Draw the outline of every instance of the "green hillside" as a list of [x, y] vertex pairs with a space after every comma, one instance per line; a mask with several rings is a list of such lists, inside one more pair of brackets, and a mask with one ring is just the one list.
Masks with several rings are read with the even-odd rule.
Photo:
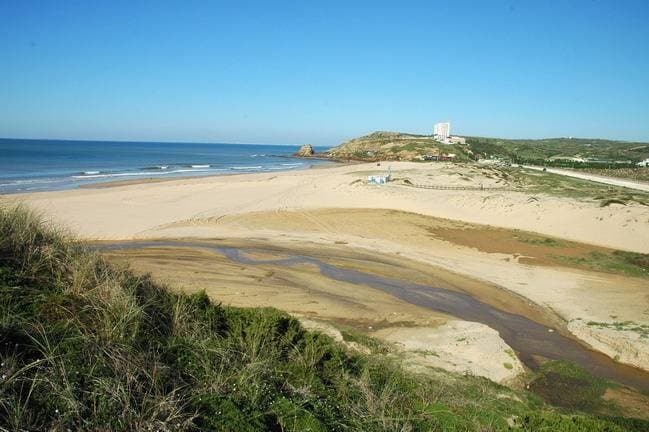
[[[438, 371], [420, 374], [403, 371], [396, 357], [374, 340], [366, 344], [370, 354], [351, 351], [323, 334], [305, 331], [296, 319], [274, 309], [242, 309], [213, 304], [204, 293], [189, 296], [172, 292], [146, 278], [108, 263], [24, 209], [0, 209], [0, 431], [194, 431], [489, 431], [504, 430], [603, 431], [646, 430], [647, 422], [609, 416], [617, 412], [600, 399], [608, 384], [579, 374], [558, 392], [553, 390], [563, 375], [563, 368], [540, 371], [530, 385], [547, 398], [571, 408], [559, 411], [544, 404], [537, 395], [496, 385], [490, 381]], [[595, 417], [574, 410], [609, 412], [608, 417]]]
[[396, 132], [379, 131], [368, 135], [352, 139], [329, 150], [325, 156], [337, 159], [370, 161], [389, 160], [420, 161], [424, 156], [450, 154], [455, 154], [455, 161], [465, 161], [480, 158], [497, 157], [523, 163], [548, 163], [556, 165], [573, 165], [574, 161], [569, 159], [583, 159], [579, 166], [601, 166], [602, 161], [627, 163], [617, 163], [615, 167], [634, 167], [636, 162], [649, 158], [649, 143], [617, 141], [596, 139], [564, 138], [556, 138], [532, 140], [528, 139], [510, 139], [475, 137], [466, 137], [466, 145], [452, 144], [442, 144], [436, 141], [429, 135], [420, 135]]
[[434, 140], [432, 136], [380, 131], [371, 134], [350, 140], [328, 151], [327, 156], [338, 159], [375, 161], [384, 160], [402, 160], [406, 161], [421, 160], [420, 157], [431, 155], [456, 154], [455, 160], [464, 161], [470, 159], [467, 146], [441, 144]]
[[544, 161], [551, 158], [578, 158], [611, 161], [627, 161], [636, 162], [649, 158], [649, 143], [617, 141], [594, 139], [564, 138], [555, 138], [534, 140], [520, 139], [509, 139], [474, 137], [467, 137], [467, 143], [473, 152], [484, 157], [494, 156], [506, 158], [516, 161]]

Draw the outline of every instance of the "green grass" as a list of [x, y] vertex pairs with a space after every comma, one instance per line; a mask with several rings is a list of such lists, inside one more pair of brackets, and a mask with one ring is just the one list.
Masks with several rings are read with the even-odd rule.
[[560, 247], [564, 245], [563, 243], [558, 240], [551, 238], [519, 238], [518, 240], [524, 243], [541, 246]]
[[21, 208], [0, 210], [0, 430], [149, 431], [484, 431], [511, 430], [507, 420], [517, 422], [519, 430], [642, 430], [628, 419], [600, 419], [581, 413], [556, 411], [529, 393], [512, 390], [482, 379], [446, 373], [416, 374], [403, 370], [398, 362], [381, 353], [381, 344], [347, 331], [345, 338], [374, 348], [373, 354], [365, 355], [350, 351], [324, 334], [304, 330], [298, 321], [277, 310], [232, 308], [212, 303], [204, 292], [190, 296], [171, 292], [146, 277], [109, 264], [59, 231], [45, 226], [37, 216]]
[[611, 204], [616, 203], [627, 205], [632, 204], [649, 205], [649, 193], [622, 188], [547, 172], [534, 171], [516, 167], [499, 167], [493, 169], [500, 177], [505, 178], [515, 187], [526, 192], [544, 194], [561, 197], [573, 198], [598, 202], [601, 207], [605, 207]]
[[[579, 157], [613, 161], [639, 161], [649, 157], [649, 143], [632, 142], [592, 139], [553, 138], [536, 140], [526, 139], [511, 139], [476, 137], [467, 137], [467, 143], [474, 152], [488, 157], [492, 155], [517, 161], [542, 161], [554, 157]], [[571, 165], [565, 161], [557, 161], [557, 165]], [[607, 164], [594, 164], [593, 167], [604, 168]]]
[[633, 168], [604, 168], [596, 169], [598, 168], [583, 169], [583, 171], [598, 175], [614, 177], [639, 181], [649, 182], [649, 169], [646, 167], [637, 167]]
[[463, 145], [453, 145], [441, 144], [435, 141], [432, 136], [406, 134], [391, 132], [375, 132], [368, 135], [356, 138], [343, 143], [329, 151], [329, 155], [336, 158], [366, 161], [389, 160], [405, 160], [422, 161], [416, 156], [422, 156], [438, 150], [444, 153], [452, 153], [456, 155], [454, 161], [458, 162], [471, 160], [471, 156], [467, 151], [467, 147]]
[[[588, 417], [552, 418], [552, 426], [548, 429], [546, 414], [535, 412], [526, 417], [519, 419], [519, 424], [526, 430], [578, 431], [582, 430], [605, 431], [616, 431], [625, 430], [644, 431], [649, 430], [649, 421], [638, 419], [631, 419], [620, 417], [620, 410], [617, 405], [602, 398], [607, 389], [617, 387], [617, 385], [600, 378], [595, 377], [575, 364], [559, 361], [550, 361], [545, 363], [535, 372], [529, 386], [530, 390], [547, 402], [563, 408], [568, 412], [578, 410], [592, 413], [596, 413], [597, 420]], [[604, 420], [608, 423], [604, 425], [599, 420]]]
[[533, 412], [516, 421], [516, 426], [525, 431], [534, 432], [577, 432], [581, 431], [600, 432], [619, 432], [629, 430], [635, 430], [640, 431], [645, 430], [646, 424], [638, 421], [636, 425], [632, 420], [622, 419], [618, 420], [618, 424], [604, 423], [600, 420], [582, 416], [560, 417], [552, 414]]
[[430, 142], [409, 142], [409, 143], [392, 147], [387, 151], [395, 153], [402, 151], [417, 151], [419, 152], [438, 148], [434, 141]]
[[600, 409], [604, 403], [601, 397], [609, 386], [605, 380], [594, 377], [576, 365], [570, 363], [557, 361], [552, 361], [544, 363], [537, 372], [535, 377], [529, 385], [532, 392], [538, 394], [546, 401], [556, 406], [581, 410], [592, 411]]
[[586, 325], [596, 327], [601, 329], [604, 328], [613, 329], [619, 331], [629, 331], [633, 332], [638, 333], [640, 337], [644, 339], [649, 338], [649, 325], [645, 324], [639, 324], [633, 321], [624, 321], [602, 322], [589, 321]]
[[551, 257], [570, 264], [575, 265], [597, 271], [619, 274], [636, 277], [641, 277], [645, 278], [649, 277], [649, 254], [638, 253], [623, 251], [614, 251], [609, 253], [594, 251], [585, 256], [577, 256], [551, 255]]
[[377, 339], [368, 336], [364, 334], [357, 330], [350, 328], [346, 328], [341, 330], [341, 334], [345, 342], [352, 342], [360, 345], [364, 347], [368, 350], [373, 354], [387, 354], [390, 350], [389, 345]]
[[614, 251], [613, 256], [627, 265], [631, 265], [646, 272], [649, 272], [649, 254], [640, 253], [625, 251]]

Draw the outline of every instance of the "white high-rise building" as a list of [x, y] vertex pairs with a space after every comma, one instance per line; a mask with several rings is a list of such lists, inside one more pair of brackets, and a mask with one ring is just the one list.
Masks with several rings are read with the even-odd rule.
[[438, 123], [434, 125], [433, 133], [434, 137], [435, 140], [440, 141], [446, 141], [450, 135], [450, 123], [448, 122], [444, 122], [442, 123]]

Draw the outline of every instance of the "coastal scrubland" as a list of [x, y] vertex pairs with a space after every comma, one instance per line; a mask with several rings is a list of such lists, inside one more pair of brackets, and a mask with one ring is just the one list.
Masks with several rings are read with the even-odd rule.
[[534, 393], [506, 388], [483, 379], [437, 371], [426, 374], [407, 372], [390, 356], [382, 355], [380, 344], [359, 336], [354, 339], [368, 348], [357, 352], [321, 333], [306, 331], [297, 320], [275, 309], [249, 309], [224, 306], [211, 301], [203, 292], [189, 295], [174, 292], [123, 267], [112, 265], [60, 230], [44, 224], [38, 216], [22, 208], [0, 209], [0, 349], [2, 376], [0, 383], [0, 427], [7, 430], [314, 430], [515, 430], [604, 431], [645, 430], [646, 422], [621, 417], [619, 408], [602, 398], [614, 385], [596, 382], [583, 373], [559, 366], [533, 377], [531, 386], [549, 401], [554, 381], [579, 380], [588, 403], [579, 405], [554, 408]]
[[630, 162], [639, 161], [649, 157], [649, 143], [608, 140], [601, 139], [571, 138], [566, 137], [541, 139], [514, 139], [475, 137], [467, 137], [467, 143], [474, 152], [486, 156], [492, 156], [511, 159], [511, 160], [532, 162], [537, 161], [547, 162], [557, 158], [556, 163], [561, 163], [561, 158], [577, 158], [610, 161]]
[[646, 167], [638, 167], [636, 168], [623, 168], [619, 169], [609, 168], [587, 168], [579, 171], [584, 171], [589, 173], [603, 176], [620, 178], [632, 180], [636, 181], [649, 182], [649, 169]]
[[466, 161], [471, 159], [471, 154], [467, 146], [442, 144], [438, 142], [430, 135], [419, 135], [396, 132], [378, 131], [367, 135], [349, 140], [329, 150], [320, 156], [341, 160], [376, 161], [394, 161], [401, 160], [406, 161], [423, 160], [424, 157], [431, 156], [441, 157], [443, 155], [454, 154], [453, 158], [458, 161]]
[[[649, 207], [649, 193], [642, 191], [604, 184], [571, 177], [555, 173], [531, 170], [516, 166], [494, 165], [482, 165], [467, 163], [455, 164], [439, 167], [436, 173], [426, 178], [418, 175], [417, 170], [403, 173], [394, 179], [396, 183], [408, 186], [427, 185], [444, 187], [448, 186], [460, 189], [464, 186], [468, 189], [483, 186], [490, 190], [500, 190], [504, 192], [521, 192], [531, 194], [542, 194], [557, 197], [563, 197], [598, 203], [602, 208], [612, 204], [619, 204], [623, 205], [635, 203]], [[585, 169], [580, 171], [596, 173], [601, 170], [589, 170]], [[610, 171], [621, 172], [625, 171], [616, 169]], [[538, 200], [537, 196], [530, 199]], [[635, 172], [635, 168], [629, 171]]]
[[607, 168], [611, 170], [626, 169], [627, 176], [633, 169], [636, 162], [649, 158], [649, 143], [576, 138], [520, 139], [513, 139], [478, 137], [465, 137], [466, 145], [446, 144], [436, 141], [432, 135], [422, 135], [399, 132], [377, 131], [364, 136], [351, 139], [320, 155], [336, 159], [369, 161], [386, 160], [398, 160], [411, 161], [422, 160], [424, 156], [437, 156], [453, 154], [456, 161], [465, 161], [483, 158], [497, 158], [522, 163], [532, 163], [580, 168]]

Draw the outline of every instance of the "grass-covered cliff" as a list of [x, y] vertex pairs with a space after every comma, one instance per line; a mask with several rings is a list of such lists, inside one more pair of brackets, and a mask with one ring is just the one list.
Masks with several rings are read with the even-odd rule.
[[329, 150], [327, 154], [331, 157], [337, 159], [350, 160], [385, 161], [392, 160], [413, 161], [420, 160], [424, 156], [440, 156], [444, 154], [454, 154], [457, 161], [470, 159], [467, 146], [442, 144], [434, 140], [433, 136], [381, 131], [350, 140]]
[[[22, 208], [0, 209], [0, 430], [59, 430], [175, 431], [192, 430], [233, 431], [478, 431], [507, 430], [610, 431], [638, 430], [647, 424], [616, 418], [599, 419], [585, 414], [560, 413], [544, 404], [538, 396], [502, 387], [483, 379], [454, 375], [438, 371], [423, 375], [403, 371], [396, 361], [383, 355], [352, 352], [325, 335], [305, 331], [295, 319], [273, 309], [239, 309], [212, 303], [205, 294], [187, 295], [173, 293], [145, 278], [111, 265]], [[546, 392], [553, 393], [546, 381], [538, 381]], [[578, 397], [579, 401], [590, 398], [590, 393]]]

